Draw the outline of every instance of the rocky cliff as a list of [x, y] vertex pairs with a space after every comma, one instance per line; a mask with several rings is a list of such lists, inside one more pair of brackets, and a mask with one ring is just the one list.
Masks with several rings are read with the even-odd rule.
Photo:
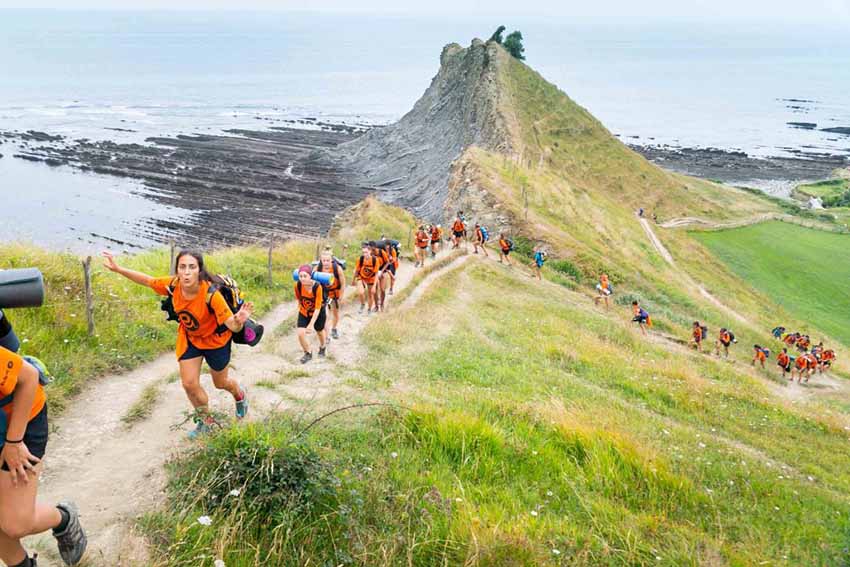
[[467, 49], [452, 43], [442, 50], [440, 69], [423, 95], [409, 112], [394, 124], [372, 130], [359, 138], [331, 150], [331, 157], [358, 177], [357, 184], [372, 187], [383, 201], [411, 208], [417, 215], [433, 221], [443, 220], [453, 163], [471, 144], [495, 152], [510, 154], [515, 151], [510, 117], [504, 111], [503, 90], [500, 86], [499, 69], [509, 56], [502, 47], [492, 42], [485, 43], [476, 39]]

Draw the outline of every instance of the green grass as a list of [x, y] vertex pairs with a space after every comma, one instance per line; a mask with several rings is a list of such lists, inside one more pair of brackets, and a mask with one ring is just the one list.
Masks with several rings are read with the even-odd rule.
[[844, 179], [832, 179], [809, 184], [798, 185], [795, 189], [795, 193], [806, 198], [813, 196], [818, 197], [823, 199], [833, 197], [839, 197], [850, 189], [850, 180]]
[[[693, 233], [693, 236], [703, 243], [738, 275], [797, 318], [809, 322], [813, 328], [819, 329], [840, 340], [846, 345], [850, 345], [850, 296], [846, 293], [850, 270], [850, 236], [825, 232], [782, 223], [765, 223], [758, 225], [726, 231]], [[776, 320], [777, 325], [784, 322]]]
[[[148, 515], [144, 527], [159, 543], [162, 565], [209, 565], [218, 557], [231, 566], [251, 566], [259, 549], [271, 564], [414, 565], [786, 565], [841, 564], [850, 531], [850, 508], [844, 496], [850, 488], [845, 431], [834, 417], [787, 404], [769, 395], [764, 382], [745, 367], [645, 340], [621, 317], [609, 318], [584, 304], [584, 298], [554, 285], [535, 284], [498, 266], [472, 263], [436, 281], [416, 308], [371, 322], [363, 336], [371, 352], [363, 371], [407, 386], [398, 401], [407, 408], [337, 415], [322, 422], [296, 443], [294, 434], [305, 417], [284, 415], [263, 428], [250, 426], [227, 430], [196, 454], [173, 464], [171, 491], [172, 511]], [[265, 493], [222, 507], [210, 496], [241, 485], [243, 476], [229, 473], [249, 455], [291, 454], [296, 483], [304, 466], [317, 467], [316, 483], [280, 506], [273, 517], [255, 512], [267, 502]], [[195, 519], [203, 513], [214, 517], [211, 528], [201, 528]]]
[[147, 419], [150, 415], [161, 394], [161, 386], [159, 382], [154, 382], [145, 387], [137, 400], [128, 410], [121, 420], [125, 425], [129, 427], [138, 422]]

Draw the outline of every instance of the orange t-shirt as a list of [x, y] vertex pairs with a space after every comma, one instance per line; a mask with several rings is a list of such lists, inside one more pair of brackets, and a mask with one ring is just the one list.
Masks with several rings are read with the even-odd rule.
[[306, 317], [311, 317], [314, 313], [317, 307], [321, 307], [324, 301], [323, 292], [323, 287], [315, 282], [306, 287], [299, 281], [294, 285], [295, 295], [298, 300], [300, 314]]
[[431, 231], [430, 235], [432, 243], [435, 243], [440, 241], [442, 234], [442, 230], [438, 228], [434, 227]]
[[[0, 398], [4, 398], [14, 392], [18, 382], [18, 377], [24, 361], [19, 355], [7, 349], [0, 347]], [[37, 387], [32, 407], [29, 416], [29, 420], [33, 419], [44, 408], [46, 401], [46, 395], [43, 386], [39, 383]], [[14, 401], [3, 407], [8, 419], [11, 418], [12, 410], [15, 402]]]
[[465, 230], [465, 226], [463, 222], [459, 219], [458, 219], [454, 221], [452, 228], [453, 232], [459, 233], [464, 231]]
[[358, 259], [355, 270], [356, 273], [365, 284], [374, 284], [376, 280], [376, 276], [382, 264], [381, 260], [372, 255], [368, 262], [362, 257]]
[[416, 234], [416, 243], [419, 248], [427, 248], [429, 244], [429, 238], [428, 234], [424, 231], [418, 231]]
[[[220, 293], [216, 292], [212, 295], [209, 308], [206, 303], [206, 296], [210, 286], [209, 282], [201, 281], [197, 295], [192, 299], [187, 299], [183, 296], [180, 284], [176, 283], [172, 296], [173, 305], [179, 321], [179, 328], [176, 346], [176, 354], [178, 358], [186, 352], [189, 342], [199, 349], [215, 349], [225, 346], [233, 335], [229, 329], [219, 334], [215, 330], [234, 314]], [[154, 279], [149, 286], [159, 295], [168, 296], [168, 286], [176, 279], [171, 276], [167, 276]]]

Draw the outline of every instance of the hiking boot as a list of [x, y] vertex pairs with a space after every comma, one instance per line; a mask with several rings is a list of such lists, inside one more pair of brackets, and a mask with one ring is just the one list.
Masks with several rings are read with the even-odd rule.
[[79, 563], [87, 547], [87, 537], [79, 521], [79, 512], [77, 507], [74, 503], [63, 501], [56, 506], [65, 512], [69, 515], [68, 524], [62, 532], [53, 534], [57, 541], [59, 552], [62, 559], [66, 565], [75, 565]]
[[318, 350], [318, 356], [322, 358], [325, 358], [326, 354], [326, 347], [320, 347]]
[[334, 339], [338, 340], [339, 338], [339, 334], [336, 328], [335, 328], [331, 330], [331, 338]]
[[211, 433], [211, 429], [210, 425], [212, 418], [208, 416], [208, 417], [201, 419], [197, 418], [195, 419], [196, 427], [195, 429], [188, 432], [188, 436], [190, 440], [195, 440], [207, 434]]
[[236, 407], [235, 412], [237, 419], [242, 419], [247, 415], [248, 411], [248, 403], [246, 390], [244, 388], [240, 388], [242, 399], [235, 402]]
[[418, 263], [417, 261], [414, 266], [416, 268], [418, 268], [420, 265], [419, 261]]
[[310, 361], [312, 360], [312, 352], [305, 352], [303, 356], [300, 359], [301, 364], [305, 364]]
[[362, 314], [365, 306], [364, 304], [361, 304], [359, 309], [358, 313]]
[[394, 290], [392, 289], [390, 289], [388, 293], [390, 294], [388, 295], [392, 295], [394, 294]]

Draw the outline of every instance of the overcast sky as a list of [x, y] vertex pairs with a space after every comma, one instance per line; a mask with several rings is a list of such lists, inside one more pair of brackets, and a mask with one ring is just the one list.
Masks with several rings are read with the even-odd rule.
[[605, 0], [594, 2], [582, 0], [315, 0], [48, 0], [0, 0], [0, 8], [126, 9], [243, 10], [273, 10], [341, 13], [431, 15], [443, 17], [447, 15], [503, 15], [520, 17], [557, 16], [568, 18], [573, 21], [587, 19], [640, 18], [653, 21], [668, 20], [754, 21], [765, 20], [786, 22], [790, 24], [803, 21], [830, 24], [850, 23], [850, 0]]

